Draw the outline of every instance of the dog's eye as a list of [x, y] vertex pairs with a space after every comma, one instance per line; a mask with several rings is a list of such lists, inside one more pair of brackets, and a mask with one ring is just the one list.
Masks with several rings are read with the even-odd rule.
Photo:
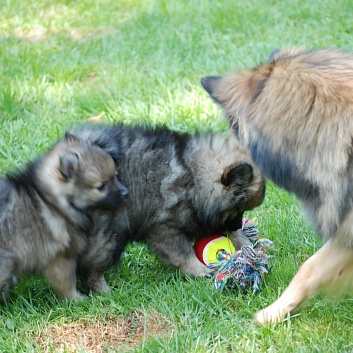
[[105, 190], [107, 186], [107, 182], [103, 182], [99, 187], [96, 188], [101, 192], [105, 191]]

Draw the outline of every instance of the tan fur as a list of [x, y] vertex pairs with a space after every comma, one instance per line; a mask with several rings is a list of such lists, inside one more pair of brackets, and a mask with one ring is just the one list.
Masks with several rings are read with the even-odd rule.
[[80, 256], [87, 252], [88, 236], [93, 229], [93, 221], [94, 213], [106, 208], [110, 210], [120, 207], [127, 192], [117, 179], [114, 161], [109, 155], [97, 146], [93, 146], [72, 136], [67, 135], [65, 139], [59, 142], [47, 153], [30, 163], [21, 171], [11, 173], [5, 178], [0, 178], [0, 300], [7, 295], [10, 288], [15, 282], [15, 274], [19, 273], [30, 274], [35, 273], [42, 274], [61, 296], [73, 299], [82, 297], [76, 287], [76, 265]]
[[326, 241], [326, 245], [304, 263], [289, 286], [278, 300], [270, 306], [256, 314], [255, 320], [262, 324], [280, 321], [289, 313], [297, 309], [300, 304], [323, 288], [334, 284], [343, 275], [352, 283], [353, 273], [353, 175], [353, 53], [336, 50], [320, 50], [307, 52], [293, 49], [279, 51], [273, 54], [268, 62], [252, 70], [239, 72], [223, 77], [207, 77], [202, 79], [202, 84], [214, 99], [223, 106], [226, 115], [238, 132], [239, 138], [250, 151], [254, 160], [266, 175], [279, 185], [296, 194], [302, 205], [307, 217]]

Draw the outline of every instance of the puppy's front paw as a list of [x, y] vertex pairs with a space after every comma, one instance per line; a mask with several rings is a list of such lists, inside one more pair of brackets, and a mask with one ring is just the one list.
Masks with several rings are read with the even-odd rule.
[[89, 282], [90, 284], [90, 289], [94, 294], [101, 293], [109, 293], [110, 289], [108, 285], [105, 280], [104, 276], [101, 276], [97, 278], [96, 277], [94, 281]]
[[77, 291], [74, 292], [65, 294], [64, 297], [68, 299], [76, 301], [80, 301], [88, 297], [86, 297], [86, 296]]
[[194, 277], [205, 277], [210, 278], [212, 277], [214, 273], [214, 269], [211, 269], [206, 266], [198, 260], [196, 256], [191, 258], [186, 263], [181, 266], [180, 265], [180, 270], [185, 274]]

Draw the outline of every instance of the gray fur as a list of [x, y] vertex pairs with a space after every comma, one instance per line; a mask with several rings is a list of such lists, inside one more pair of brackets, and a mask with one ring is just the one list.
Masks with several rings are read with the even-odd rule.
[[[264, 180], [260, 172], [253, 164], [248, 154], [239, 145], [233, 133], [196, 135], [175, 133], [164, 128], [152, 129], [119, 125], [114, 127], [100, 126], [86, 126], [72, 133], [102, 147], [114, 144], [119, 148], [113, 153], [121, 156], [116, 162], [120, 181], [129, 188], [129, 197], [126, 202], [126, 206], [110, 215], [106, 213], [96, 214], [94, 235], [90, 239], [88, 250], [80, 260], [79, 273], [87, 290], [100, 291], [104, 271], [118, 261], [126, 243], [133, 241], [145, 241], [153, 252], [167, 264], [180, 268], [182, 272], [194, 276], [208, 276], [212, 272], [198, 260], [190, 242], [218, 231], [235, 231], [240, 228], [243, 212], [258, 206], [263, 200], [265, 188]], [[104, 281], [103, 291], [107, 288]]]
[[[9, 174], [7, 178], [0, 178], [0, 296], [6, 295], [13, 283], [15, 273], [41, 273], [62, 297], [77, 298], [81, 296], [76, 288], [76, 265], [78, 255], [82, 253], [87, 245], [87, 233], [93, 228], [93, 222], [91, 210], [98, 204], [103, 208], [106, 198], [110, 207], [114, 198], [116, 207], [121, 204], [121, 192], [116, 185], [115, 166], [112, 158], [100, 148], [91, 145], [76, 138], [61, 141], [57, 144], [46, 154], [19, 172]], [[104, 181], [107, 185], [104, 191], [98, 190]]]

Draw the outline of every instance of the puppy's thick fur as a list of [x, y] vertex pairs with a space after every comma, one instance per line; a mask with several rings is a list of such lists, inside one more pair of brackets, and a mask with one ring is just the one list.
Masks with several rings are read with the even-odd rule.
[[[97, 144], [117, 159], [117, 168], [120, 180], [129, 190], [129, 195], [124, 212], [120, 209], [112, 215], [103, 212], [95, 221], [97, 232], [91, 239], [88, 253], [80, 259], [79, 273], [87, 290], [97, 291], [106, 288], [103, 277], [104, 271], [118, 260], [126, 244], [131, 241], [145, 241], [153, 252], [166, 263], [180, 268], [183, 273], [195, 276], [207, 276], [212, 272], [197, 259], [191, 243], [195, 239], [209, 235], [222, 230], [234, 231], [240, 228], [243, 212], [254, 208], [263, 202], [265, 187], [264, 180], [258, 168], [254, 166], [247, 152], [241, 148], [233, 132], [225, 136], [221, 134], [191, 135], [172, 132], [164, 128], [156, 129], [118, 125], [113, 127], [105, 126], [86, 126], [72, 133], [87, 141]], [[236, 232], [234, 242], [246, 243], [246, 237]]]
[[256, 314], [256, 321], [262, 324], [279, 321], [288, 313], [294, 311], [300, 304], [326, 286], [331, 286], [343, 276], [352, 283], [353, 269], [353, 129], [353, 53], [336, 50], [321, 50], [311, 51], [289, 50], [277, 50], [272, 53], [268, 62], [248, 71], [242, 71], [222, 77], [214, 76], [202, 78], [202, 84], [214, 99], [223, 106], [226, 116], [230, 119], [242, 142], [250, 150], [251, 156], [267, 177], [271, 178], [274, 182], [297, 195], [309, 219], [327, 243], [307, 261], [303, 265], [281, 297], [270, 306]]
[[76, 288], [76, 267], [77, 257], [87, 247], [87, 236], [93, 225], [91, 213], [91, 209], [95, 207], [115, 207], [121, 204], [121, 195], [125, 193], [126, 189], [120, 186], [116, 178], [116, 172], [114, 162], [111, 156], [98, 147], [94, 146], [68, 135], [65, 140], [61, 141], [42, 157], [27, 166], [23, 171], [11, 174], [6, 178], [0, 178], [0, 296], [5, 295], [13, 283], [17, 272], [42, 274], [62, 297], [75, 298], [81, 296]]

